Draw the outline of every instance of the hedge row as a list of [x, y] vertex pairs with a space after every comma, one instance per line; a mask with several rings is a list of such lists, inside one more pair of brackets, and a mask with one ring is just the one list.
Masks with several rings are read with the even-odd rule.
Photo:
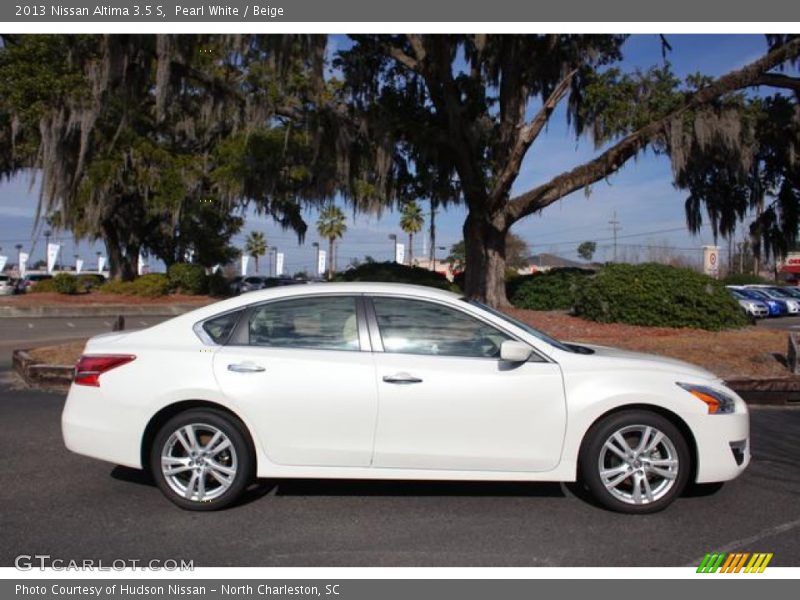
[[677, 268], [659, 264], [645, 264], [635, 265], [619, 264], [608, 266], [585, 283], [577, 293], [575, 311], [577, 315], [593, 321], [647, 326], [684, 327], [712, 330], [718, 330], [747, 326], [749, 322], [744, 313], [720, 281], [686, 268]]
[[103, 283], [96, 274], [81, 274], [77, 276], [61, 272], [52, 278], [38, 282], [30, 290], [37, 293], [54, 292], [65, 294], [76, 294], [95, 289], [102, 293], [128, 295], [147, 297], [159, 297], [174, 293], [193, 295], [211, 294], [220, 296], [228, 294], [228, 284], [220, 273], [206, 275], [204, 267], [194, 264], [175, 264], [170, 267], [167, 274], [155, 273], [143, 275], [132, 281], [126, 282], [111, 280]]
[[574, 308], [577, 291], [585, 284], [587, 276], [593, 275], [594, 271], [577, 268], [561, 268], [529, 275], [514, 277], [507, 282], [507, 296], [515, 307], [533, 310], [566, 310]]
[[646, 326], [687, 327], [709, 330], [717, 330], [746, 326], [748, 320], [739, 306], [724, 287], [724, 283], [689, 269], [651, 263], [635, 265], [621, 264], [607, 266], [597, 273], [580, 269], [557, 269], [544, 273], [516, 278], [508, 283], [508, 297], [516, 307], [534, 310], [571, 310], [577, 315], [589, 320], [610, 323], [623, 323]]

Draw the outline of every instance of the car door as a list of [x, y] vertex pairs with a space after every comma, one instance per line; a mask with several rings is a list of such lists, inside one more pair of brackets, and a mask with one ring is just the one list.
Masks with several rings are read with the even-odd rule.
[[371, 298], [368, 313], [375, 352], [379, 405], [373, 467], [417, 469], [518, 471], [545, 471], [556, 467], [560, 457], [566, 422], [566, 410], [561, 371], [558, 365], [536, 354], [527, 363], [511, 364], [499, 360], [500, 343], [513, 337], [490, 323], [450, 305], [427, 300], [377, 295]]
[[250, 420], [268, 457], [277, 464], [315, 466], [369, 466], [372, 453], [377, 406], [374, 364], [369, 348], [368, 335], [358, 317], [361, 300], [358, 296], [330, 296], [311, 295], [263, 303], [248, 310], [228, 343], [215, 353], [214, 372], [222, 391]]

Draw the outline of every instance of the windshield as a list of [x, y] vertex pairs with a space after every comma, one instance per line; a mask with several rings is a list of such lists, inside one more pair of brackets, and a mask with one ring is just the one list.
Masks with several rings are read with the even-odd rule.
[[574, 353], [575, 351], [567, 345], [551, 337], [545, 333], [527, 324], [504, 313], [490, 307], [478, 301], [465, 299], [468, 303], [494, 315], [511, 324], [516, 326], [548, 344], [564, 351]]
[[780, 298], [792, 298], [792, 295], [778, 288], [771, 288], [769, 291], [775, 296], [779, 297]]

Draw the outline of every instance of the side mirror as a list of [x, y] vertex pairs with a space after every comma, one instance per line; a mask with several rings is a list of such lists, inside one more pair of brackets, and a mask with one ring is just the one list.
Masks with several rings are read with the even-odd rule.
[[526, 362], [531, 356], [533, 351], [530, 346], [522, 342], [510, 340], [506, 340], [501, 344], [500, 353], [500, 357], [502, 361], [517, 363]]

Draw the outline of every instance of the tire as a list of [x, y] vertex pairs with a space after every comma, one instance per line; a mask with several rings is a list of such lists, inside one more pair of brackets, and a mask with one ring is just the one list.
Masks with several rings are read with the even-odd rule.
[[254, 478], [254, 455], [248, 435], [240, 422], [223, 411], [212, 409], [190, 409], [173, 417], [160, 428], [150, 450], [150, 468], [157, 485], [168, 499], [183, 509], [198, 511], [206, 511], [222, 509], [237, 501]]
[[[689, 447], [681, 432], [667, 419], [656, 413], [644, 410], [630, 410], [610, 415], [596, 423], [588, 432], [579, 457], [580, 478], [596, 501], [607, 508], [621, 513], [634, 514], [654, 513], [663, 510], [681, 494], [686, 486], [692, 469]], [[648, 439], [642, 448], [642, 442], [646, 435]]]

